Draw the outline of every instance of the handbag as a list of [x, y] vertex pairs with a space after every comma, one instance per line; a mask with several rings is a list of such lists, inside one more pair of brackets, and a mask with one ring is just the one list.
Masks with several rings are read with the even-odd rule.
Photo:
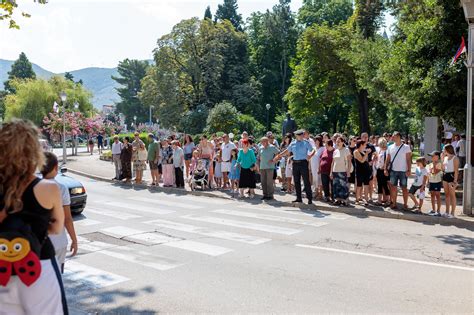
[[145, 161], [147, 160], [147, 150], [145, 149], [143, 150], [138, 150], [138, 160]]

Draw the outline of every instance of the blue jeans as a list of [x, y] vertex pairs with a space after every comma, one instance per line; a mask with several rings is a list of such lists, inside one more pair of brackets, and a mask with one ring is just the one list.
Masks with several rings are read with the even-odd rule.
[[407, 179], [406, 172], [392, 171], [390, 173], [390, 181], [393, 186], [396, 187], [400, 184], [400, 187], [405, 188], [407, 187]]

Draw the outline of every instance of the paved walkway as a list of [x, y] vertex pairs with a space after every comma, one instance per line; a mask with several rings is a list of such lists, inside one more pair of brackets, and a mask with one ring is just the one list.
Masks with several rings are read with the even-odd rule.
[[[453, 219], [436, 218], [425, 216], [411, 214], [411, 212], [393, 211], [387, 208], [373, 205], [366, 207], [353, 204], [355, 196], [351, 195], [350, 200], [353, 203], [348, 207], [341, 207], [319, 201], [314, 202], [315, 208], [348, 213], [349, 212], [366, 215], [373, 215], [381, 217], [392, 217], [417, 221], [442, 222], [448, 224]], [[79, 152], [79, 156], [69, 156], [66, 166], [71, 172], [95, 178], [99, 180], [111, 180], [115, 175], [115, 170], [112, 162], [100, 160], [99, 155], [95, 150], [94, 155], [84, 152]], [[282, 203], [288, 204], [296, 197], [280, 190], [281, 185], [277, 185], [275, 196], [275, 201], [265, 202], [274, 205]], [[209, 190], [203, 193], [199, 192], [196, 193], [213, 197], [228, 198], [233, 198], [238, 197], [227, 190]], [[458, 206], [456, 209], [456, 220], [462, 220], [470, 222], [474, 225], [474, 218], [462, 215], [462, 201], [458, 199]], [[256, 204], [263, 203], [260, 199], [262, 195], [262, 191], [259, 189], [256, 190], [257, 197], [253, 199], [245, 199], [250, 203]], [[429, 195], [427, 195], [422, 211], [426, 213], [430, 210], [431, 206]], [[184, 191], [174, 188], [159, 188], [160, 190], [167, 191], [174, 194], [184, 193]], [[150, 183], [151, 179], [149, 170], [144, 171], [144, 179], [145, 183]], [[399, 207], [403, 204], [402, 197], [399, 195]], [[414, 179], [410, 177], [409, 182], [409, 186]], [[377, 194], [373, 193], [373, 198], [377, 199]], [[410, 199], [409, 206], [414, 206]], [[190, 187], [186, 187], [186, 191], [190, 191]], [[306, 207], [306, 205], [297, 205], [300, 207]], [[442, 213], [444, 213], [444, 206], [442, 206]]]

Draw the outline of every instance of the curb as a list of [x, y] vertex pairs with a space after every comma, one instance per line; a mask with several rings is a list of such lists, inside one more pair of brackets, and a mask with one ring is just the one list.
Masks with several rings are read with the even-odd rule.
[[[474, 221], [466, 220], [458, 218], [458, 217], [450, 219], [439, 217], [434, 217], [426, 215], [419, 215], [403, 212], [395, 212], [384, 210], [378, 210], [342, 207], [337, 207], [326, 205], [317, 205], [297, 204], [289, 202], [276, 201], [266, 203], [269, 205], [275, 205], [287, 207], [291, 207], [308, 211], [315, 211], [319, 210], [342, 213], [362, 218], [365, 217], [376, 217], [390, 219], [397, 219], [433, 225], [438, 224], [444, 226], [455, 226], [459, 228], [465, 228], [474, 231]], [[175, 188], [167, 188], [142, 185], [133, 185], [136, 187], [151, 189], [156, 191], [174, 193], [177, 195], [191, 195], [223, 199], [228, 200], [239, 201], [233, 198], [224, 196], [219, 196], [209, 192], [201, 191], [191, 191]], [[99, 176], [86, 173], [68, 168], [68, 172], [81, 176], [100, 181], [123, 185], [118, 182]], [[464, 216], [468, 218], [472, 217]]]

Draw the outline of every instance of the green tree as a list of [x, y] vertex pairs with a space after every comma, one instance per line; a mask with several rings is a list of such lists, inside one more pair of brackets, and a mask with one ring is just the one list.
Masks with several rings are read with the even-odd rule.
[[416, 0], [398, 4], [395, 11], [397, 20], [390, 56], [381, 65], [381, 71], [385, 83], [400, 101], [398, 106], [415, 111], [419, 119], [425, 116], [438, 116], [459, 128], [463, 128], [465, 123], [465, 103], [466, 70], [461, 61], [451, 68], [449, 64], [459, 45], [462, 36], [466, 36], [467, 26], [465, 22], [463, 11], [458, 2], [446, 0], [433, 1], [427, 0]]
[[[0, 3], [0, 21], [9, 21], [9, 28], [15, 29], [19, 29], [20, 27], [19, 26], [13, 18], [13, 14], [17, 11], [18, 7], [17, 1], [13, 0], [2, 0]], [[49, 1], [45, 0], [37, 0], [33, 1], [36, 2], [40, 4], [45, 4]], [[21, 12], [22, 16], [27, 18], [31, 17], [31, 15], [25, 12]]]
[[189, 134], [193, 134], [193, 135], [202, 133], [206, 127], [202, 122], [206, 121], [209, 113], [209, 108], [204, 105], [198, 105], [195, 109], [187, 111], [182, 117], [179, 123], [179, 128], [184, 132]]
[[287, 106], [285, 102], [284, 97], [289, 86], [292, 73], [290, 66], [291, 59], [295, 56], [296, 48], [296, 44], [299, 32], [294, 15], [291, 10], [289, 0], [279, 0], [278, 4], [274, 6], [272, 10], [264, 13], [257, 12], [252, 14], [248, 21], [247, 29], [252, 69], [252, 73], [258, 81], [261, 86], [261, 103], [254, 107], [253, 114], [262, 122], [265, 118], [266, 113], [265, 104], [272, 104], [271, 115], [272, 119], [276, 113], [286, 111]]
[[291, 85], [286, 96], [290, 109], [298, 123], [315, 132], [330, 131], [334, 132], [352, 130], [348, 125], [349, 115], [355, 101], [356, 93], [354, 73], [348, 62], [341, 57], [340, 52], [347, 49], [347, 44], [350, 40], [350, 30], [344, 25], [330, 28], [327, 24], [321, 25], [315, 24], [305, 30], [298, 43], [296, 59], [292, 66], [294, 74]]
[[204, 19], [207, 19], [212, 20], [212, 14], [210, 6], [207, 6], [206, 11], [205, 9]]
[[71, 72], [66, 72], [64, 75], [64, 76], [66, 79], [71, 81], [74, 82], [74, 78], [73, 74], [69, 73]]
[[126, 121], [129, 125], [133, 120], [133, 116], [137, 116], [137, 122], [144, 122], [148, 121], [148, 109], [143, 105], [138, 96], [141, 90], [141, 80], [145, 77], [147, 69], [149, 66], [147, 61], [131, 60], [127, 58], [119, 63], [117, 70], [120, 76], [114, 76], [111, 78], [122, 86], [116, 89], [121, 99], [117, 106], [116, 105], [117, 112], [125, 114]]
[[19, 56], [19, 57], [12, 65], [11, 69], [8, 73], [8, 80], [4, 82], [5, 90], [11, 93], [15, 93], [15, 89], [11, 85], [11, 81], [15, 79], [35, 79], [36, 75], [32, 67], [31, 63], [23, 51]]
[[243, 22], [241, 14], [238, 13], [238, 7], [237, 0], [224, 0], [224, 3], [219, 5], [215, 15], [215, 21], [220, 21], [229, 20], [235, 28], [236, 30], [241, 31], [242, 31], [242, 26]]
[[90, 101], [92, 95], [81, 86], [64, 79], [63, 77], [56, 76], [47, 81], [42, 79], [33, 80], [31, 79], [22, 80], [16, 79], [11, 82], [17, 93], [13, 94], [8, 94], [5, 99], [6, 115], [6, 119], [10, 119], [14, 117], [32, 120], [38, 126], [42, 125], [43, 118], [53, 111], [53, 105], [55, 101], [62, 106], [59, 96], [60, 92], [64, 91], [67, 95], [66, 111], [74, 111], [73, 104], [78, 103], [80, 111], [88, 115], [92, 113], [92, 105]]
[[[355, 0], [355, 10], [353, 18], [353, 24], [357, 32], [361, 33], [364, 40], [373, 39], [383, 21], [382, 13], [384, 8], [383, 1], [379, 0]], [[360, 126], [360, 130], [368, 132], [370, 131], [369, 113], [369, 94], [367, 89], [359, 88], [358, 99], [358, 105]]]
[[303, 4], [298, 13], [298, 20], [307, 27], [316, 24], [320, 24], [327, 23], [331, 26], [345, 22], [353, 15], [353, 5], [352, 0], [303, 0]]
[[223, 132], [229, 132], [234, 130], [238, 127], [239, 119], [239, 114], [237, 110], [231, 103], [227, 102], [221, 102], [211, 109], [208, 116], [206, 123], [206, 130], [208, 133]]
[[266, 130], [265, 126], [256, 120], [253, 116], [245, 114], [239, 114], [238, 117], [238, 129], [239, 133], [245, 131], [257, 137], [262, 136], [263, 136]]
[[5, 118], [5, 114], [6, 110], [5, 103], [6, 96], [8, 95], [6, 91], [0, 91], [0, 120], [3, 120]]

